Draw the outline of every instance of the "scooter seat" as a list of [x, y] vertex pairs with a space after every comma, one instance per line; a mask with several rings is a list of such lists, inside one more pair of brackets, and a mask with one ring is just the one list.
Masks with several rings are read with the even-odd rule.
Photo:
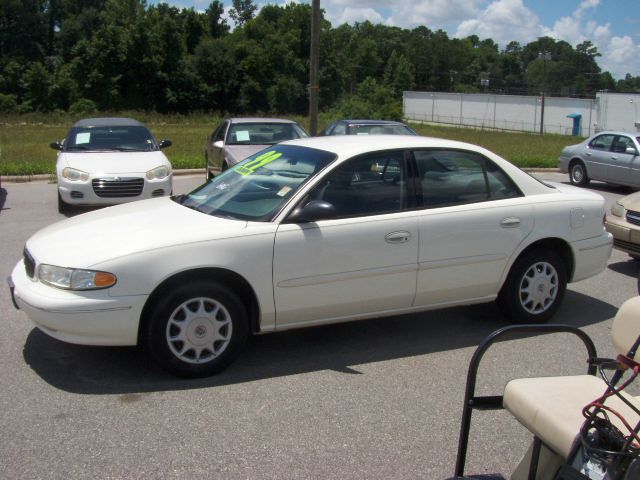
[[[503, 405], [519, 422], [562, 458], [567, 460], [578, 433], [585, 420], [582, 411], [584, 407], [601, 396], [608, 387], [601, 378], [590, 375], [512, 379], [505, 387]], [[638, 416], [616, 396], [606, 399], [606, 405], [616, 410], [632, 425], [638, 424]], [[640, 409], [640, 397], [633, 397], [622, 392], [624, 396]], [[614, 415], [610, 415], [611, 422], [626, 433], [624, 426]]]

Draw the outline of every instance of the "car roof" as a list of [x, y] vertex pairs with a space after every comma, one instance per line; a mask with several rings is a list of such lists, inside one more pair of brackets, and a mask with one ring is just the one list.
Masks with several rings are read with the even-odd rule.
[[594, 134], [590, 138], [600, 135], [604, 134], [615, 135], [621, 135], [633, 137], [637, 137], [640, 136], [640, 132], [629, 132], [619, 131], [607, 130], [605, 131], [601, 131]]
[[91, 127], [114, 126], [145, 126], [140, 122], [134, 119], [119, 117], [99, 117], [97, 118], [89, 118], [80, 120], [73, 125], [75, 127]]
[[396, 149], [419, 148], [461, 149], [479, 152], [489, 152], [483, 148], [475, 145], [462, 142], [438, 138], [410, 135], [376, 135], [358, 136], [346, 135], [344, 136], [324, 136], [284, 141], [280, 144], [301, 146], [328, 151], [336, 154], [341, 157], [349, 157], [379, 150], [391, 150]]
[[346, 119], [340, 120], [336, 123], [356, 124], [367, 125], [404, 125], [404, 123], [397, 121], [383, 120], [361, 119]]
[[233, 124], [252, 123], [281, 123], [294, 124], [297, 122], [287, 119], [276, 118], [262, 117], [232, 117], [227, 119]]

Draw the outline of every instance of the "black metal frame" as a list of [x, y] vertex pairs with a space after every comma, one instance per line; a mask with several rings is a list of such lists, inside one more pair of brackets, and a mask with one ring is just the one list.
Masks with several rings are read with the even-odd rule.
[[[454, 477], [463, 477], [466, 459], [470, 429], [472, 410], [498, 410], [503, 409], [503, 396], [475, 396], [477, 374], [480, 362], [486, 352], [493, 343], [506, 337], [523, 336], [530, 334], [570, 333], [579, 337], [585, 345], [588, 355], [588, 361], [597, 358], [595, 345], [589, 336], [578, 328], [569, 325], [555, 324], [537, 325], [531, 324], [523, 324], [504, 327], [493, 332], [481, 342], [474, 353], [469, 365], [465, 394], [455, 471]], [[535, 437], [529, 473], [529, 479], [534, 480], [537, 472], [538, 459], [542, 443], [539, 438]], [[587, 373], [594, 376], [598, 368], [590, 361]]]

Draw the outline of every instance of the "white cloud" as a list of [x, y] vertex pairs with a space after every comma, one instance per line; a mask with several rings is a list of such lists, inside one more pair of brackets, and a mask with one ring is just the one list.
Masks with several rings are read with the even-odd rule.
[[490, 4], [474, 18], [466, 20], [460, 23], [456, 32], [455, 37], [464, 37], [474, 34], [482, 38], [491, 38], [503, 47], [513, 40], [521, 42], [528, 42], [534, 40], [542, 34], [542, 29], [539, 24], [539, 20], [536, 14], [524, 5], [522, 0], [496, 0]]
[[453, 24], [475, 15], [478, 10], [478, 6], [485, 0], [416, 0], [412, 1], [400, 0], [322, 0], [321, 6], [326, 12], [325, 16], [335, 27], [345, 22], [352, 23], [357, 21], [372, 20], [372, 11], [378, 12], [382, 23], [407, 28], [413, 28], [419, 25], [425, 25], [430, 28], [435, 29], [441, 28], [445, 24]]
[[330, 20], [335, 27], [347, 23], [352, 24], [359, 22], [369, 21], [374, 24], [385, 23], [383, 18], [374, 8], [354, 8], [348, 7], [343, 9], [338, 15]]

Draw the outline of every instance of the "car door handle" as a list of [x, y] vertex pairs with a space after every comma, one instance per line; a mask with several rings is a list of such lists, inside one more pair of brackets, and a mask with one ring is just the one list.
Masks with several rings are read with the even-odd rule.
[[513, 228], [518, 227], [521, 225], [521, 221], [519, 218], [515, 217], [508, 217], [503, 219], [500, 223], [501, 226], [505, 228]]
[[394, 244], [405, 243], [409, 241], [411, 237], [411, 233], [407, 231], [395, 231], [397, 232], [392, 232], [385, 235], [385, 240], [387, 243]]

